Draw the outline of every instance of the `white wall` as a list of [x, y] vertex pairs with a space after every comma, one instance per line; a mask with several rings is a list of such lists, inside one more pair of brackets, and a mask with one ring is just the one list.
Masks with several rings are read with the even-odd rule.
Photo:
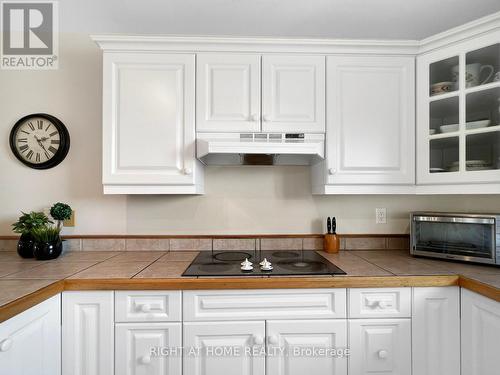
[[[161, 234], [288, 233], [313, 233], [322, 231], [323, 217], [336, 214], [339, 224], [339, 231], [343, 233], [403, 233], [408, 231], [408, 215], [411, 210], [430, 209], [436, 210], [500, 212], [500, 196], [343, 196], [313, 197], [310, 192], [310, 176], [308, 167], [211, 167], [206, 170], [206, 196], [103, 196], [101, 182], [101, 52], [86, 35], [66, 34], [61, 36], [60, 69], [52, 72], [38, 71], [13, 72], [0, 70], [0, 235], [10, 235], [10, 225], [22, 210], [41, 209], [57, 201], [67, 202], [76, 209], [77, 227], [64, 229], [66, 233], [89, 234], [157, 233]], [[56, 168], [44, 171], [31, 170], [17, 161], [9, 150], [8, 133], [18, 118], [33, 112], [48, 112], [60, 118], [67, 126], [71, 135], [71, 148], [67, 159]], [[388, 211], [388, 225], [374, 224], [374, 211], [376, 207], [386, 207]]]

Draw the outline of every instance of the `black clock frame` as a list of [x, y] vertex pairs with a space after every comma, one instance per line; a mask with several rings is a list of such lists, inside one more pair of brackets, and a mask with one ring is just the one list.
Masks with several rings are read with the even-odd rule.
[[[49, 169], [54, 167], [61, 163], [68, 154], [70, 146], [70, 136], [65, 124], [57, 118], [51, 115], [43, 113], [37, 113], [25, 116], [16, 122], [10, 133], [9, 141], [10, 147], [15, 157], [24, 164], [29, 167], [35, 169]], [[58, 131], [60, 136], [60, 144], [58, 149], [53, 158], [43, 163], [35, 164], [37, 163], [31, 163], [22, 158], [16, 147], [15, 138], [19, 127], [24, 123], [31, 118], [42, 118], [52, 123]]]

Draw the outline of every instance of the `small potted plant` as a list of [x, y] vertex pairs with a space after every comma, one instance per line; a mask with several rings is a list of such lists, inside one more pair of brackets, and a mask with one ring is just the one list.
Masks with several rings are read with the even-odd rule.
[[19, 218], [18, 221], [12, 224], [13, 232], [21, 234], [17, 247], [17, 251], [20, 256], [24, 258], [32, 258], [33, 256], [34, 239], [32, 233], [36, 229], [45, 226], [51, 222], [47, 216], [42, 212], [33, 212], [27, 213], [22, 212], [22, 214]]
[[64, 220], [68, 220], [71, 218], [72, 212], [72, 208], [68, 205], [64, 203], [58, 202], [53, 205], [50, 210], [50, 214], [53, 219], [56, 220], [57, 226], [61, 231], [63, 223]]
[[58, 257], [62, 252], [63, 245], [60, 236], [60, 232], [61, 230], [59, 226], [54, 226], [47, 224], [37, 228], [32, 231], [32, 234], [35, 241], [33, 252], [36, 259], [41, 260], [45, 260], [54, 259]]

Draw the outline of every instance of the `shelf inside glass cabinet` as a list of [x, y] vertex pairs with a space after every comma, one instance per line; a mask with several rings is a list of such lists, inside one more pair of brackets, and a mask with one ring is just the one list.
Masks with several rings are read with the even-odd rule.
[[457, 136], [444, 138], [434, 139], [430, 140], [430, 158], [429, 173], [436, 173], [455, 172], [459, 169], [454, 167], [459, 165], [459, 137]]
[[459, 130], [459, 99], [458, 95], [453, 97], [447, 98], [440, 100], [431, 101], [429, 105], [430, 120], [429, 125], [429, 134], [431, 135], [443, 133], [452, 133]]
[[466, 59], [465, 76], [466, 88], [474, 87], [500, 81], [500, 44], [498, 43], [493, 45], [488, 46], [466, 53]]
[[430, 64], [429, 80], [430, 96], [434, 96], [446, 94], [455, 91], [459, 89], [459, 82], [458, 78], [459, 74], [459, 56], [455, 56]]

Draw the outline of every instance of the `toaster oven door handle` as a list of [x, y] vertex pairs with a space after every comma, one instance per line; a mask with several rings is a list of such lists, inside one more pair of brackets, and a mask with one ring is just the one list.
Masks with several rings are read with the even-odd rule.
[[433, 222], [456, 223], [480, 224], [488, 225], [492, 225], [496, 223], [494, 218], [474, 217], [457, 217], [449, 216], [451, 217], [445, 216], [413, 216], [413, 220], [417, 222]]

